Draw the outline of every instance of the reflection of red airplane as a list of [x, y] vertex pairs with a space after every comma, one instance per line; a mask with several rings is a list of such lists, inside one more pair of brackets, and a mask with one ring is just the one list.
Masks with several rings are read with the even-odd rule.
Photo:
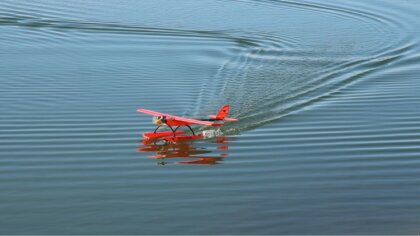
[[[162, 138], [168, 141], [176, 142], [177, 141], [182, 141], [191, 139], [204, 138], [203, 134], [195, 134], [190, 125], [218, 126], [222, 126], [224, 125], [223, 121], [239, 121], [234, 118], [228, 118], [229, 110], [229, 105], [224, 105], [220, 110], [217, 115], [209, 115], [209, 119], [193, 119], [170, 115], [154, 111], [143, 109], [139, 109], [136, 111], [155, 116], [154, 117], [154, 123], [158, 126], [153, 132], [147, 132], [142, 135], [147, 139], [158, 139]], [[187, 126], [192, 133], [192, 135], [186, 135], [184, 131], [178, 130], [182, 126]], [[156, 132], [161, 126], [165, 126], [169, 127], [172, 131]]]
[[[212, 151], [201, 148], [196, 148], [192, 142], [185, 142], [149, 143], [144, 143], [143, 141], [144, 146], [140, 147], [137, 151], [144, 152], [150, 152], [155, 154], [148, 158], [153, 158], [159, 160], [159, 164], [165, 164], [170, 163], [165, 161], [169, 159], [176, 160], [181, 158], [185, 160], [174, 162], [180, 164], [187, 164], [210, 165], [219, 164], [224, 158], [228, 156], [228, 153], [224, 152], [217, 155], [210, 155]], [[224, 137], [220, 137], [223, 139], [223, 143], [218, 137], [215, 142], [223, 145], [227, 145], [227, 139]]]

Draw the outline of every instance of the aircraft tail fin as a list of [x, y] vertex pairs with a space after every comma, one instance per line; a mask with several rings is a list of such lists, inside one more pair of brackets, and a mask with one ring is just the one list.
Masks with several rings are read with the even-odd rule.
[[226, 117], [228, 116], [230, 110], [230, 106], [228, 105], [224, 105], [219, 111], [216, 116], [216, 119], [220, 119], [222, 120]]
[[209, 115], [210, 118], [218, 120], [234, 121], [238, 121], [237, 119], [233, 118], [231, 118], [227, 117], [229, 113], [230, 109], [230, 106], [228, 105], [224, 105], [219, 111], [217, 114], [218, 115]]

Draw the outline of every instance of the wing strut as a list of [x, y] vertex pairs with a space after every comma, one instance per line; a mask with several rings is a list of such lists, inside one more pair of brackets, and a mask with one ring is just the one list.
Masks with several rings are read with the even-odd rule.
[[[195, 136], [195, 134], [193, 130], [190, 125], [184, 125], [188, 127], [194, 136]], [[179, 126], [174, 129], [176, 130], [173, 130], [174, 134], [175, 137], [175, 131], [181, 126]]]
[[[178, 126], [175, 130], [171, 127], [173, 126], [167, 125], [165, 125], [169, 127], [174, 134], [175, 137], [175, 131], [180, 127]], [[154, 133], [158, 132], [156, 131], [163, 125], [158, 125], [156, 129], [155, 128]]]

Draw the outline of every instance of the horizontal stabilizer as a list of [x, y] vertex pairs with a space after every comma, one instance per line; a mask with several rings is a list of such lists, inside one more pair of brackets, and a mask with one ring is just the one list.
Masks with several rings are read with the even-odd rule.
[[217, 116], [215, 115], [209, 115], [208, 117], [212, 119], [221, 120], [230, 121], [235, 122], [239, 120], [235, 118], [233, 118], [225, 117], [221, 119], [217, 118]]

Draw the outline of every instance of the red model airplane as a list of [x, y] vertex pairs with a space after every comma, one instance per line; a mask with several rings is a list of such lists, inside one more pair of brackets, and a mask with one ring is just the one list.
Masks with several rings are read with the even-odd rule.
[[[182, 141], [192, 139], [204, 138], [204, 134], [195, 134], [193, 130], [190, 125], [219, 126], [223, 126], [225, 121], [239, 121], [236, 119], [227, 117], [230, 109], [229, 105], [224, 105], [220, 110], [217, 115], [208, 115], [209, 119], [193, 119], [170, 115], [150, 110], [143, 109], [139, 109], [136, 111], [143, 113], [155, 116], [154, 117], [154, 122], [158, 127], [152, 132], [148, 132], [143, 134], [145, 139], [158, 139], [162, 138], [168, 141], [176, 142], [177, 141]], [[184, 131], [178, 130], [179, 128], [184, 126], [188, 127], [192, 134], [193, 135], [186, 135]], [[170, 127], [171, 131], [157, 132], [158, 129], [163, 126]]]

